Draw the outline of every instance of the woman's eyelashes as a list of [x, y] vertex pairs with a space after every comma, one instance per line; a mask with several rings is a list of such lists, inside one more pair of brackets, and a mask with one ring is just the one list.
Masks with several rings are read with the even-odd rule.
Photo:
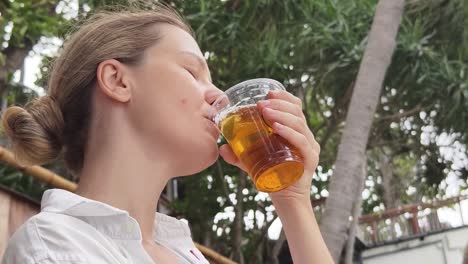
[[185, 66], [185, 69], [195, 80], [200, 81], [207, 81], [211, 83], [210, 76], [203, 71], [203, 69], [197, 69], [197, 67], [193, 67]]
[[197, 76], [196, 72], [193, 70], [189, 68], [185, 68], [186, 70], [187, 71], [191, 74], [194, 79], [198, 79]]

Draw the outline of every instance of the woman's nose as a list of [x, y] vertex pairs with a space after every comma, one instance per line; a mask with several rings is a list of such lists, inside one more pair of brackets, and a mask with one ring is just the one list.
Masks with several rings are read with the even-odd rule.
[[210, 89], [206, 92], [205, 97], [206, 102], [211, 105], [213, 104], [218, 97], [224, 94], [225, 93], [214, 85], [211, 85]]

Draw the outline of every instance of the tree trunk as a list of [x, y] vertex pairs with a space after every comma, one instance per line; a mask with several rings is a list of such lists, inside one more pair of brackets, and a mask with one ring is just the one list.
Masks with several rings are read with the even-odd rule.
[[212, 234], [209, 230], [205, 230], [203, 245], [209, 248], [213, 248], [212, 241]]
[[8, 73], [12, 73], [20, 68], [23, 64], [24, 60], [34, 45], [29, 41], [25, 41], [24, 47], [17, 47], [7, 48], [1, 52], [5, 54], [5, 61], [6, 61], [4, 66], [0, 67], [0, 99], [6, 94], [8, 82]]
[[379, 152], [379, 169], [381, 173], [382, 178], [383, 196], [383, 201], [386, 209], [394, 208], [401, 205], [401, 199], [402, 191], [407, 188], [406, 183], [397, 177], [395, 177], [394, 169], [391, 157], [394, 154], [385, 153], [383, 150]]
[[359, 223], [359, 218], [361, 214], [362, 198], [362, 190], [364, 186], [364, 182], [367, 175], [367, 160], [365, 160], [361, 168], [362, 178], [361, 176], [360, 189], [356, 193], [356, 201], [353, 206], [351, 227], [350, 225], [348, 238], [346, 246], [345, 259], [345, 264], [353, 264], [354, 247], [357, 230]]
[[258, 245], [255, 250], [255, 256], [251, 256], [253, 257], [250, 259], [255, 259], [258, 260], [254, 263], [264, 263], [264, 257], [263, 259], [265, 248], [266, 247], [265, 244], [266, 244], [265, 241], [267, 241], [267, 238], [263, 238], [257, 245]]
[[275, 241], [271, 250], [271, 261], [268, 263], [275, 264], [279, 264], [279, 260], [278, 257], [280, 253], [284, 243], [286, 240], [286, 236], [284, 232], [284, 229], [281, 229], [280, 235], [278, 239], [278, 240]]
[[380, 154], [379, 152], [379, 165], [382, 178], [383, 196], [383, 201], [386, 209], [394, 208], [396, 201], [392, 198], [394, 198], [393, 193], [393, 167], [390, 159], [385, 153], [381, 152]]
[[[384, 204], [386, 209], [395, 208], [401, 204], [400, 197], [402, 189], [405, 189], [402, 183], [395, 178], [392, 161], [388, 154], [382, 150], [379, 154], [379, 165], [382, 178], [383, 196]], [[390, 223], [389, 227], [390, 231], [390, 237], [392, 240], [396, 238], [397, 235], [395, 229], [395, 225], [398, 219], [390, 218]]]
[[[0, 98], [3, 98], [7, 91], [8, 80], [7, 78], [9, 73], [12, 73], [20, 68], [24, 61], [24, 60], [31, 50], [36, 43], [31, 40], [28, 36], [24, 36], [26, 37], [21, 41], [21, 46], [9, 46], [1, 51], [5, 57], [5, 64], [0, 66]], [[55, 10], [60, 1], [56, 1], [52, 2], [49, 1], [49, 3], [45, 3], [45, 8], [47, 9], [50, 16], [55, 16], [56, 12]]]
[[463, 264], [468, 264], [468, 242], [465, 248], [464, 253]]
[[235, 211], [233, 241], [232, 240], [233, 246], [233, 256], [234, 260], [241, 264], [245, 264], [244, 256], [242, 250], [243, 228], [243, 218], [244, 214], [243, 207], [243, 196], [242, 190], [245, 188], [247, 175], [243, 171], [239, 171], [238, 183], [236, 196], [237, 202], [235, 206]]
[[377, 5], [374, 20], [368, 38], [368, 42], [359, 71], [346, 120], [346, 124], [338, 151], [334, 174], [330, 179], [329, 196], [325, 205], [325, 211], [321, 223], [321, 229], [326, 243], [336, 263], [338, 263], [347, 235], [350, 223], [349, 218], [352, 212], [352, 206], [355, 202], [356, 192], [363, 176], [360, 169], [365, 159], [365, 152], [370, 130], [387, 68], [390, 64], [395, 45], [395, 41], [404, 7], [405, 0], [380, 0]]

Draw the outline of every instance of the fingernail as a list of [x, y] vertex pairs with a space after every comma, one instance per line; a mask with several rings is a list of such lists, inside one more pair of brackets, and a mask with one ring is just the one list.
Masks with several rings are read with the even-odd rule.
[[266, 107], [270, 105], [270, 101], [266, 100], [261, 100], [263, 101], [259, 101], [258, 104], [262, 107]]
[[278, 90], [271, 90], [269, 91], [270, 95], [271, 95], [275, 96], [279, 94], [281, 92]]
[[274, 112], [273, 109], [269, 108], [263, 108], [263, 110], [262, 110], [264, 113], [271, 114]]

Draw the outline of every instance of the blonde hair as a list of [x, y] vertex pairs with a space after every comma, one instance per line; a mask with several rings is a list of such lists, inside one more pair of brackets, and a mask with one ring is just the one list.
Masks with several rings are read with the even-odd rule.
[[48, 163], [62, 156], [68, 169], [76, 176], [82, 169], [91, 113], [91, 95], [96, 83], [96, 71], [100, 62], [109, 59], [116, 59], [123, 63], [134, 65], [139, 63], [145, 50], [158, 42], [161, 37], [155, 25], [163, 23], [175, 25], [192, 34], [191, 29], [176, 12], [167, 6], [153, 5], [151, 9], [134, 8], [98, 12], [84, 22], [79, 28], [66, 42], [60, 55], [53, 64], [48, 83], [48, 95], [33, 100], [22, 108], [17, 106], [9, 107], [2, 116], [2, 121], [5, 133], [12, 143], [12, 149], [18, 161], [25, 166]]

